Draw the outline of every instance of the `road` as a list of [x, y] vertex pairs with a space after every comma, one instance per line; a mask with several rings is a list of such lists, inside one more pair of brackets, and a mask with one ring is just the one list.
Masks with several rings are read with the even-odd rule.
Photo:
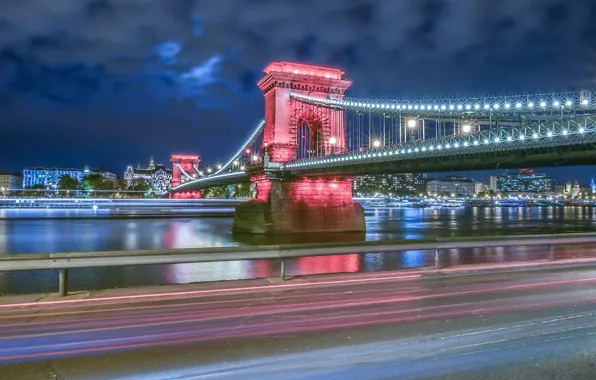
[[596, 266], [572, 269], [491, 273], [482, 275], [424, 274], [413, 272], [394, 272], [310, 277], [283, 282], [259, 280], [166, 287], [150, 292], [146, 289], [113, 290], [89, 294], [82, 293], [65, 300], [46, 297], [34, 302], [0, 303], [0, 372], [4, 379], [124, 379], [128, 380], [183, 379], [462, 379], [483, 377], [487, 379], [518, 378], [595, 378], [596, 360]]

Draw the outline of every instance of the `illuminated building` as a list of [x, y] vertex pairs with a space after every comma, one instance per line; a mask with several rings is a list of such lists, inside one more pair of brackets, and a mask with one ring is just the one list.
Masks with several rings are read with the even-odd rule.
[[96, 170], [69, 168], [50, 168], [38, 167], [36, 168], [30, 168], [23, 170], [23, 176], [22, 178], [23, 188], [30, 188], [34, 186], [42, 185], [46, 189], [56, 189], [59, 181], [62, 176], [67, 175], [81, 182], [86, 175], [100, 174], [106, 180], [115, 182], [117, 178], [115, 174], [105, 170], [95, 169]]
[[452, 176], [441, 179], [437, 179], [429, 180], [426, 184], [426, 192], [430, 194], [445, 195], [470, 196], [475, 194], [475, 184], [473, 180], [459, 177]]
[[497, 192], [547, 192], [553, 190], [554, 180], [545, 174], [535, 173], [530, 169], [522, 169], [519, 173], [509, 174], [504, 174], [498, 177], [497, 178]]
[[167, 168], [161, 164], [155, 164], [153, 157], [151, 157], [148, 168], [139, 168], [141, 167], [133, 168], [132, 166], [128, 166], [124, 174], [124, 179], [127, 187], [132, 186], [135, 180], [139, 179], [151, 185], [154, 193], [161, 196], [167, 194], [171, 188], [172, 170]]
[[22, 189], [23, 178], [21, 175], [12, 173], [0, 173], [0, 195], [5, 192], [11, 190], [18, 189]]
[[475, 184], [475, 194], [483, 193], [487, 193], [491, 190], [489, 182], [476, 181]]
[[425, 191], [426, 174], [422, 173], [401, 173], [399, 174], [361, 176], [357, 177], [353, 186], [354, 191], [360, 194], [374, 195], [376, 193], [391, 194], [416, 194]]

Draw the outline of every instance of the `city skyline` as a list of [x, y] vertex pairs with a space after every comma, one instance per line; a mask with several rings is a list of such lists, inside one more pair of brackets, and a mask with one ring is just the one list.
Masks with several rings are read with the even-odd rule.
[[[22, 4], [0, 4], [0, 21], [7, 26], [0, 40], [0, 171], [13, 171], [40, 165], [65, 167], [77, 162], [117, 171], [153, 154], [159, 162], [166, 162], [171, 152], [197, 153], [207, 162], [225, 161], [263, 116], [263, 99], [256, 83], [266, 62], [283, 59], [342, 67], [353, 82], [350, 92], [362, 96], [411, 97], [424, 96], [436, 98], [444, 96], [562, 91], [594, 88], [596, 75], [593, 37], [596, 27], [589, 21], [596, 17], [596, 5], [587, 0], [574, 2], [550, 1], [539, 7], [531, 0], [482, 4], [483, 23], [478, 23], [478, 13], [464, 11], [478, 9], [476, 1], [399, 2], [357, 1], [349, 5], [332, 2], [317, 3], [319, 10], [315, 16], [307, 2], [281, 5], [273, 11], [267, 4], [243, 0], [234, 9], [247, 8], [243, 24], [236, 29], [232, 10], [216, 4], [203, 8], [191, 2], [177, 2], [119, 5], [102, 2], [68, 1], [50, 13], [61, 17], [59, 29], [43, 2], [27, 3], [27, 12], [21, 12]], [[558, 168], [555, 177], [580, 177], [584, 168]], [[314, 22], [308, 27], [292, 28], [307, 15]], [[112, 35], [127, 36], [126, 44], [113, 42]], [[155, 33], [145, 38], [140, 31], [150, 26]], [[398, 16], [407, 15], [408, 23], [392, 22]], [[264, 27], [259, 14], [268, 14], [268, 21]], [[361, 33], [349, 33], [356, 24]], [[82, 20], [88, 28], [77, 27]], [[33, 19], [22, 20], [24, 13]]]

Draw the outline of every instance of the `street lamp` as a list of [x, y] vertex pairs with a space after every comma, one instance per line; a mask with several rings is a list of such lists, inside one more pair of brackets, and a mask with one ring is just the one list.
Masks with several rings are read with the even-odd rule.
[[407, 125], [409, 128], [413, 128], [417, 126], [417, 122], [416, 119], [410, 119], [407, 121]]
[[257, 155], [253, 155], [252, 158], [253, 161], [258, 161], [258, 156]]
[[462, 127], [462, 132], [465, 133], [470, 133], [472, 128], [470, 124], [464, 124]]
[[244, 168], [246, 167], [242, 166], [241, 165], [240, 170], [244, 171], [246, 169]]
[[337, 141], [335, 137], [330, 137], [329, 139], [329, 143], [331, 146], [331, 154], [334, 154], [334, 147]]
[[380, 146], [381, 144], [379, 140], [375, 140], [373, 143], [373, 146], [376, 148]]
[[212, 169], [211, 168], [207, 168], [207, 172], [210, 173], [212, 172]]
[[222, 165], [220, 164], [218, 164], [217, 167], [218, 170], [222, 168]]

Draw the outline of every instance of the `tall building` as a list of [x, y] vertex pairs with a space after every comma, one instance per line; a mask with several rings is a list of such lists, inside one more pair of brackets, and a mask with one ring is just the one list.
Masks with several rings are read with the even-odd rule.
[[117, 178], [115, 174], [107, 171], [98, 169], [94, 170], [69, 168], [51, 168], [37, 167], [35, 168], [28, 168], [23, 171], [22, 183], [24, 188], [30, 188], [34, 186], [41, 185], [46, 189], [56, 189], [60, 178], [64, 175], [68, 175], [81, 182], [86, 175], [97, 174], [103, 176], [105, 180], [113, 181], [115, 182]]
[[509, 174], [504, 174], [498, 177], [497, 178], [497, 192], [547, 192], [553, 190], [554, 180], [545, 174], [540, 173], [536, 173], [531, 169], [522, 169], [519, 173]]
[[489, 187], [490, 191], [497, 192], [498, 192], [498, 178], [500, 177], [495, 176], [491, 176], [489, 182]]
[[0, 173], [0, 195], [10, 190], [16, 190], [22, 188], [23, 178], [20, 174], [12, 173]]
[[124, 174], [124, 179], [127, 186], [131, 186], [135, 180], [140, 179], [150, 184], [155, 194], [162, 196], [168, 193], [171, 187], [172, 174], [172, 170], [167, 168], [162, 164], [155, 164], [153, 157], [151, 157], [148, 168], [139, 168], [141, 167], [133, 168], [132, 166], [128, 166]]
[[475, 184], [473, 180], [452, 176], [441, 179], [435, 179], [427, 181], [426, 186], [426, 192], [430, 194], [445, 195], [468, 196], [475, 194]]

